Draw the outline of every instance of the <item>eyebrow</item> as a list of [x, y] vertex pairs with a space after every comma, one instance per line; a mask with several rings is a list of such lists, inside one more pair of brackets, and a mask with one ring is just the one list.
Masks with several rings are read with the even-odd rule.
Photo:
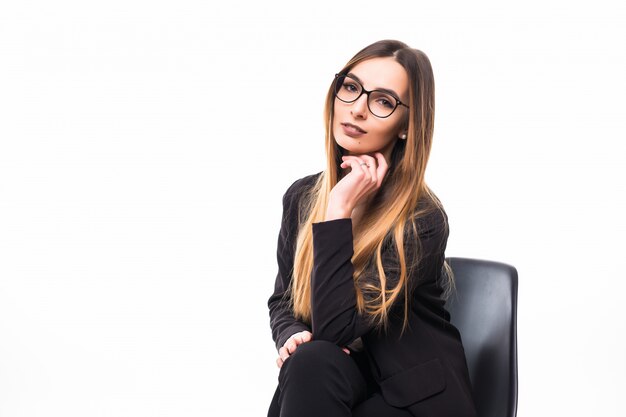
[[[373, 90], [381, 91], [385, 92], [395, 97], [397, 100], [402, 101], [399, 97], [399, 94], [398, 94], [394, 91], [390, 89], [382, 88], [376, 88]], [[357, 76], [353, 73], [350, 72], [346, 75], [351, 77], [358, 81], [359, 83], [363, 84], [363, 81]]]

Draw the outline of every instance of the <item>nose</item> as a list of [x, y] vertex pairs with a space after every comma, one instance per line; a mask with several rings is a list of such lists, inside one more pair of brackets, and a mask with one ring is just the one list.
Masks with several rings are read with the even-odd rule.
[[351, 104], [352, 107], [350, 111], [353, 117], [358, 118], [365, 119], [367, 118], [368, 108], [367, 106], [368, 96], [367, 94], [362, 94], [356, 101]]

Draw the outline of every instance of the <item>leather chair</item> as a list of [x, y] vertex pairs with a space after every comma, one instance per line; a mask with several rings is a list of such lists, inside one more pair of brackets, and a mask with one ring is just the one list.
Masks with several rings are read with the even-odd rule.
[[474, 259], [450, 257], [446, 258], [454, 273], [456, 289], [447, 301], [446, 306], [451, 315], [451, 321], [460, 331], [466, 355], [478, 417], [515, 417], [517, 412], [518, 379], [517, 364], [517, 331], [516, 326], [518, 275], [514, 267], [503, 263]]

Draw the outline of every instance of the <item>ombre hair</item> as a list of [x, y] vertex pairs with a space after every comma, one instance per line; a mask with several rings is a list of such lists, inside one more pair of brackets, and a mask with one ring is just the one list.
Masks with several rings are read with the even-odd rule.
[[[406, 260], [405, 237], [417, 239], [416, 219], [433, 210], [442, 209], [441, 203], [426, 184], [424, 178], [433, 138], [435, 101], [433, 71], [428, 57], [422, 52], [396, 40], [382, 40], [366, 47], [356, 54], [338, 74], [346, 74], [356, 65], [371, 58], [392, 57], [405, 69], [408, 76], [409, 109], [400, 127], [407, 132], [406, 140], [397, 140], [388, 163], [389, 169], [377, 193], [364, 207], [362, 219], [353, 229], [354, 249], [352, 260], [354, 268], [354, 279], [359, 313], [365, 314], [375, 326], [387, 327], [390, 307], [403, 298], [404, 310], [403, 331], [407, 326], [410, 293], [408, 278], [419, 261], [419, 241], [410, 247], [416, 249]], [[335, 95], [331, 84], [326, 97], [324, 113], [327, 166], [311, 189], [302, 196], [299, 214], [299, 225], [294, 260], [293, 277], [289, 290], [290, 299], [294, 315], [302, 321], [311, 323], [311, 289], [310, 280], [313, 264], [312, 224], [324, 221], [330, 193], [339, 180], [342, 150], [336, 142], [332, 131]], [[383, 266], [382, 257], [383, 249], [394, 242], [398, 261], [398, 278], [394, 285], [389, 285]], [[446, 296], [453, 285], [453, 278], [449, 266], [444, 261]]]

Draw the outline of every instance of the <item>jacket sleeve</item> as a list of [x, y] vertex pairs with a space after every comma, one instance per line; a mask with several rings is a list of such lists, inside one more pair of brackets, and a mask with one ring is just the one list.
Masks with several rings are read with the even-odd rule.
[[[311, 277], [312, 295], [312, 331], [314, 339], [330, 341], [340, 346], [344, 346], [371, 330], [374, 326], [367, 318], [358, 313], [356, 302], [356, 291], [353, 277], [354, 269], [351, 259], [353, 254], [352, 218], [343, 218], [312, 224], [314, 259], [313, 272]], [[418, 242], [409, 225], [405, 231], [404, 246], [407, 262], [418, 266], [409, 270], [408, 282], [409, 292], [419, 291], [420, 282], [437, 282], [440, 277], [448, 233], [445, 212], [437, 210], [422, 219], [416, 219]], [[392, 288], [397, 284], [400, 270], [395, 244], [383, 245], [382, 260], [387, 280], [387, 288]], [[415, 262], [415, 253], [420, 253], [420, 263]], [[404, 303], [403, 297], [398, 297], [398, 303]], [[375, 264], [371, 262], [370, 276]]]
[[297, 203], [298, 199], [297, 191], [299, 187], [298, 180], [288, 188], [283, 197], [283, 211], [280, 230], [278, 237], [277, 254], [278, 271], [275, 282], [274, 291], [268, 301], [270, 324], [273, 339], [278, 350], [292, 334], [306, 330], [311, 331], [309, 326], [295, 318], [290, 307], [288, 290], [292, 275], [295, 248], [297, 233], [298, 211]]

